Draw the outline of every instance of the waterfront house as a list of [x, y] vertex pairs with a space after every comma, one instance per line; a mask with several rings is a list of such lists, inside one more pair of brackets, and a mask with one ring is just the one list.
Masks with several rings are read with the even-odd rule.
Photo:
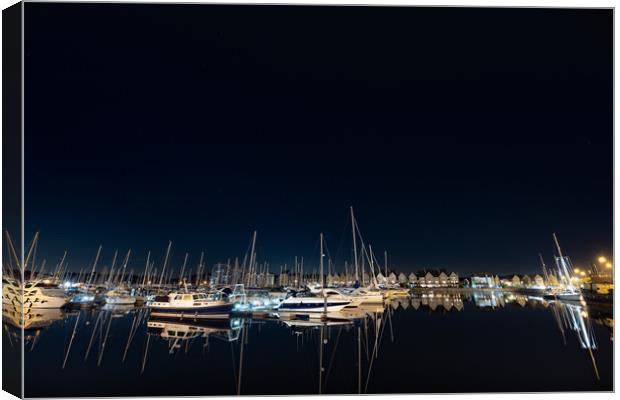
[[522, 286], [527, 287], [533, 286], [532, 285], [532, 280], [528, 275], [524, 275], [522, 279], [521, 278]]
[[459, 279], [458, 275], [454, 272], [452, 272], [449, 276], [449, 286], [454, 287], [458, 287], [459, 283]]
[[438, 275], [436, 278], [430, 271], [426, 273], [425, 277], [426, 287], [438, 287], [439, 285], [439, 279]]
[[404, 283], [408, 282], [409, 286], [414, 287], [436, 288], [443, 287], [459, 287], [459, 275], [453, 272], [449, 274], [444, 270], [425, 270], [415, 273], [411, 273], [407, 279], [404, 274], [399, 275], [399, 282]]
[[397, 279], [396, 275], [392, 272], [388, 277], [388, 282], [393, 285], [397, 283]]
[[517, 287], [521, 286], [522, 284], [521, 279], [518, 275], [514, 275], [511, 280], [512, 286]]
[[447, 287], [448, 285], [448, 276], [445, 272], [441, 272], [439, 275], [439, 283], [440, 287]]
[[407, 278], [405, 274], [401, 272], [398, 277], [398, 280], [401, 285], [405, 285], [407, 282]]
[[543, 278], [538, 273], [534, 278], [534, 285], [539, 287], [543, 287], [545, 286]]

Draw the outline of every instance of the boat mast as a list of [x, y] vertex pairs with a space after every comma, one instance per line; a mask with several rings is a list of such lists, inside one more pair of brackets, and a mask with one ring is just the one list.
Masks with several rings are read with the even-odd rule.
[[147, 257], [144, 274], [142, 284], [142, 288], [144, 288], [147, 281], [148, 270], [149, 268], [150, 255], [150, 251], [148, 251]]
[[188, 253], [186, 252], [180, 275], [179, 280], [179, 284], [182, 284], [183, 280], [183, 277], [185, 270], [188, 258]]
[[384, 254], [384, 261], [385, 265], [386, 279], [388, 275], [388, 267], [387, 256], [387, 252], [385, 249]]
[[543, 259], [542, 254], [539, 253], [539, 256], [543, 272], [545, 279], [547, 282], [548, 285], [549, 283], [549, 275], [545, 264]]
[[129, 249], [127, 254], [125, 258], [123, 263], [122, 270], [118, 283], [119, 286], [121, 286], [125, 275], [125, 273], [128, 263], [129, 258], [131, 253], [131, 249]]
[[158, 284], [158, 288], [161, 289], [161, 287], [163, 280], [165, 271], [169, 256], [171, 248], [172, 243], [173, 242], [169, 241], [167, 248], [163, 265], [160, 277]]
[[256, 229], [253, 233], [253, 234], [250, 257], [249, 268], [248, 278], [247, 282], [247, 286], [250, 287], [250, 284], [252, 277], [253, 266], [256, 260], [255, 256], [255, 248], [257, 233]]
[[102, 246], [100, 245], [97, 252], [96, 257], [94, 261], [92, 270], [87, 283], [87, 287], [90, 285], [92, 280], [95, 273], [96, 266], [100, 255], [101, 249], [102, 251]]
[[118, 250], [115, 250], [112, 261], [111, 268], [109, 274], [108, 279], [106, 283], [108, 288], [113, 281], [114, 274], [114, 270], [116, 263], [117, 256], [118, 254]]
[[322, 293], [324, 301], [324, 312], [326, 315], [327, 311], [327, 299], [325, 289], [325, 280], [323, 270], [323, 259], [324, 255], [323, 246], [323, 233], [320, 233], [320, 271], [322, 287]]
[[565, 277], [567, 286], [572, 289], [573, 287], [571, 280], [571, 275], [567, 267], [565, 259], [563, 255], [560, 247], [559, 242], [555, 233], [553, 233], [553, 237], [559, 257], [555, 260], [559, 261], [558, 268], [564, 277]]
[[355, 273], [355, 277], [356, 281], [359, 281], [359, 274], [358, 265], [357, 252], [356, 231], [356, 224], [352, 205], [350, 209], [352, 228], [353, 244], [354, 255]]
[[197, 269], [196, 284], [196, 288], [198, 288], [200, 284], [200, 276], [204, 259], [204, 250], [201, 254], [200, 260]]

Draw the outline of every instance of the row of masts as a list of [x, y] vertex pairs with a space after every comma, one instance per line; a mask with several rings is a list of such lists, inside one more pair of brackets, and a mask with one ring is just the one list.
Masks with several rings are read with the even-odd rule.
[[550, 276], [555, 274], [558, 278], [560, 283], [570, 290], [575, 290], [572, 282], [573, 282], [572, 266], [569, 258], [563, 254], [557, 237], [555, 233], [553, 233], [554, 245], [557, 256], [554, 257], [556, 265], [555, 270], [545, 264], [542, 254], [538, 253], [545, 282], [550, 282]]
[[[98, 270], [101, 261], [103, 246], [98, 247], [92, 264], [76, 272], [69, 269], [68, 254], [66, 249], [53, 270], [46, 271], [46, 259], [38, 264], [36, 258], [40, 232], [36, 232], [30, 244], [22, 267], [13, 242], [8, 233], [5, 232], [8, 252], [11, 256], [8, 263], [3, 264], [4, 275], [14, 279], [26, 278], [32, 280], [48, 279], [57, 282], [69, 282], [90, 287], [96, 286], [115, 287], [138, 287], [146, 289], [156, 289], [174, 286], [221, 286], [243, 284], [247, 287], [262, 287], [283, 286], [299, 288], [314, 284], [325, 284], [325, 272], [330, 276], [337, 271], [331, 258], [327, 258], [327, 272], [323, 267], [323, 250], [321, 254], [319, 272], [315, 268], [310, 270], [304, 262], [304, 257], [295, 256], [291, 268], [288, 264], [280, 265], [279, 274], [272, 272], [270, 264], [266, 262], [259, 263], [256, 248], [258, 231], [253, 231], [250, 244], [241, 264], [237, 257], [232, 264], [230, 259], [225, 263], [217, 263], [210, 272], [205, 261], [205, 252], [201, 252], [199, 262], [194, 269], [188, 266], [189, 253], [185, 253], [180, 269], [171, 268], [172, 241], [168, 242], [160, 268], [156, 264], [149, 250], [143, 269], [139, 270], [129, 267], [132, 250], [128, 249], [124, 256], [120, 255], [118, 250], [114, 251], [111, 264]], [[366, 285], [377, 284], [376, 274], [381, 268], [370, 244], [365, 244], [351, 206], [350, 210], [353, 245], [353, 261], [352, 265], [345, 261], [343, 275], [348, 283]], [[387, 273], [387, 252], [384, 252], [385, 268]], [[321, 233], [321, 247], [326, 242]]]

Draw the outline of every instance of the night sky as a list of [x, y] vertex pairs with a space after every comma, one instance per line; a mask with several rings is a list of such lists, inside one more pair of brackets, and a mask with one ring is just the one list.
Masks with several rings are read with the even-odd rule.
[[148, 249], [160, 266], [168, 239], [173, 241], [173, 264], [178, 268], [186, 250], [194, 268], [203, 249], [209, 265], [246, 253], [252, 231], [258, 229], [258, 258], [270, 262], [273, 271], [296, 255], [305, 257], [308, 269], [319, 262], [318, 237], [324, 231], [331, 256], [340, 267], [352, 252], [348, 208], [354, 206], [362, 234], [381, 258], [387, 249], [391, 268], [407, 272], [425, 268], [445, 268], [464, 274], [483, 270], [501, 274], [539, 272], [539, 251], [551, 262], [553, 231], [576, 265], [584, 265], [600, 254], [611, 255], [613, 232], [612, 10], [491, 9], [173, 5], [63, 4], [27, 3], [25, 21], [26, 236], [41, 230], [39, 256], [54, 264], [67, 248], [70, 269], [77, 270], [91, 263], [99, 244], [103, 244], [103, 262], [109, 264], [114, 250], [133, 250], [132, 268], [141, 269]]

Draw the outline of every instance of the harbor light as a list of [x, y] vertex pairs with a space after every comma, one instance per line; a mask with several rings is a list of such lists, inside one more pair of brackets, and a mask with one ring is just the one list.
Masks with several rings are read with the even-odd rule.
[[580, 274], [582, 276], [586, 276], [586, 275], [585, 271], [581, 271]]
[[598, 258], [599, 263], [605, 263], [607, 261], [605, 257], [602, 256]]
[[578, 274], [581, 272], [579, 268], [575, 268], [574, 271], [577, 275]]
[[607, 262], [605, 266], [606, 266], [606, 268], [610, 269], [612, 268], [612, 264], [609, 262]]

